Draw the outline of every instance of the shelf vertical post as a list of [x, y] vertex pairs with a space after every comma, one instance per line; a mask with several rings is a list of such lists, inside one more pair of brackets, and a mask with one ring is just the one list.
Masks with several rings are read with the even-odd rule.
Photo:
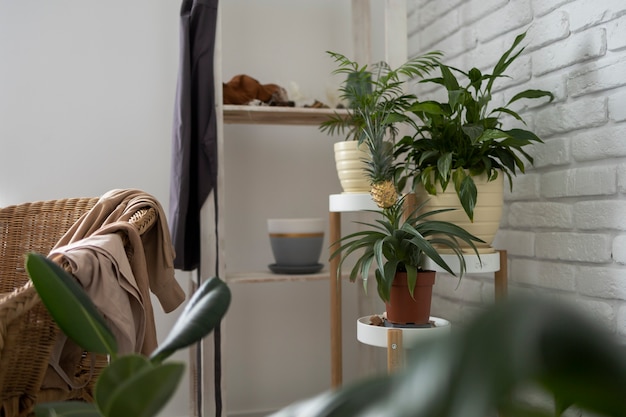
[[356, 62], [369, 65], [371, 62], [371, 15], [370, 0], [352, 0], [351, 8], [352, 12], [353, 55]]
[[387, 332], [387, 357], [388, 371], [390, 374], [399, 370], [402, 369], [404, 360], [403, 357], [404, 353], [403, 340], [403, 334], [402, 329], [389, 329]]
[[500, 266], [499, 270], [494, 273], [494, 277], [495, 295], [496, 300], [501, 300], [507, 297], [508, 277], [508, 265], [507, 250], [499, 250], [500, 260]]
[[[342, 288], [341, 275], [338, 270], [340, 260], [340, 256], [338, 255], [329, 260], [330, 278], [330, 325], [331, 333], [330, 337], [331, 347], [331, 385], [334, 389], [342, 384]], [[329, 241], [331, 242], [330, 253], [334, 253], [340, 246], [339, 240], [341, 236], [341, 212], [331, 212], [329, 214]]]

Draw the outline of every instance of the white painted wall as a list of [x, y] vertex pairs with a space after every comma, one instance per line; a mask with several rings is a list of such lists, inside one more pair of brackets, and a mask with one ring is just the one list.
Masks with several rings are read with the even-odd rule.
[[[156, 2], [146, 0], [101, 2], [70, 0], [17, 2], [0, 0], [0, 206], [35, 200], [102, 194], [112, 188], [138, 187], [156, 196], [168, 208], [171, 129], [178, 59], [180, 1]], [[225, 338], [226, 408], [234, 413], [265, 412], [330, 387], [328, 281], [296, 284], [232, 285], [234, 296]], [[226, 150], [227, 189], [226, 246], [230, 270], [264, 269], [272, 261], [264, 223], [269, 216], [327, 216], [328, 194], [340, 191], [334, 168], [332, 143], [340, 138], [328, 138], [312, 127], [227, 126]], [[341, 81], [330, 76], [334, 64], [323, 52], [328, 49], [350, 54], [350, 0], [298, 1], [265, 0], [256, 2], [233, 0], [220, 2], [227, 22], [223, 25], [224, 77], [246, 72], [262, 81], [289, 86], [296, 81], [304, 98], [332, 102], [326, 91]], [[346, 380], [356, 377], [359, 357], [354, 324], [359, 285], [345, 285], [344, 358]], [[189, 415], [188, 387], [185, 382], [162, 415], [166, 417]], [[158, 332], [162, 337], [171, 326], [175, 315], [164, 316], [157, 307]], [[275, 315], [287, 312], [284, 330]], [[189, 273], [176, 274], [186, 287]], [[380, 17], [381, 9], [376, 5], [373, 13]], [[186, 352], [176, 357], [186, 361]], [[382, 49], [375, 44], [375, 56]], [[322, 260], [329, 256], [325, 249]]]
[[[175, 87], [178, 68], [179, 1], [159, 2], [140, 0], [130, 2], [118, 0], [104, 2], [71, 0], [17, 2], [9, 0], [0, 0], [0, 206], [36, 200], [80, 196], [96, 196], [114, 188], [140, 188], [152, 194], [168, 207], [171, 130]], [[181, 386], [178, 394], [163, 413], [165, 417], [188, 415], [188, 390], [186, 380]], [[155, 308], [159, 337], [164, 336], [172, 324], [176, 314], [164, 315], [156, 301]], [[186, 289], [187, 273], [178, 273], [177, 277]], [[187, 352], [181, 352], [176, 359], [186, 360]]]
[[[529, 28], [526, 50], [511, 70], [516, 89], [537, 88], [552, 90], [557, 99], [548, 106], [523, 108], [523, 115], [545, 142], [534, 149], [535, 167], [515, 180], [513, 193], [506, 193], [506, 210], [494, 245], [509, 251], [509, 291], [546, 294], [575, 303], [622, 338], [626, 339], [626, 244], [624, 216], [626, 212], [626, 147], [623, 139], [626, 123], [626, 80], [624, 76], [626, 65], [626, 6], [623, 1], [546, 0], [464, 0], [430, 1], [410, 2], [409, 47], [411, 55], [437, 49], [446, 51], [446, 61], [462, 67], [477, 66], [482, 69], [492, 66], [517, 34]], [[456, 280], [441, 278], [436, 288], [437, 294], [433, 307], [438, 314], [460, 323], [493, 297], [492, 278], [479, 276], [465, 278], [457, 290]], [[512, 92], [506, 89], [499, 92], [496, 100], [511, 96]]]

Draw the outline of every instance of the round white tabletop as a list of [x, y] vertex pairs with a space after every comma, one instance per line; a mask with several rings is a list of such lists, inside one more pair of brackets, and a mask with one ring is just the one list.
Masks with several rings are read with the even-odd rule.
[[388, 344], [388, 338], [387, 336], [388, 330], [402, 330], [402, 337], [404, 346], [409, 347], [413, 343], [431, 338], [440, 336], [444, 334], [448, 334], [451, 330], [451, 323], [447, 320], [431, 316], [430, 321], [434, 323], [434, 327], [416, 328], [403, 328], [378, 326], [370, 324], [370, 316], [362, 317], [357, 320], [357, 338], [360, 342], [368, 345], [387, 348]]

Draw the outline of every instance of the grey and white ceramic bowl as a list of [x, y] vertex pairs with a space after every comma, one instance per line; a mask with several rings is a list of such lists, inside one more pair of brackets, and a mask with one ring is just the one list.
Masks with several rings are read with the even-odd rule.
[[285, 218], [281, 219], [268, 219], [268, 231], [272, 250], [276, 265], [288, 267], [303, 267], [317, 265], [320, 257], [324, 238], [324, 222], [322, 218]]

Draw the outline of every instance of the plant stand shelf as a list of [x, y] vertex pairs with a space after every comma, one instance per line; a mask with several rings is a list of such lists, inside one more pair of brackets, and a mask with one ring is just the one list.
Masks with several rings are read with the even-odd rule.
[[[330, 280], [330, 322], [331, 333], [330, 337], [331, 347], [331, 385], [334, 389], [342, 384], [343, 367], [342, 360], [342, 285], [340, 272], [338, 268], [340, 256], [336, 256], [330, 260], [329, 266]], [[334, 252], [338, 247], [341, 236], [341, 212], [353, 212], [378, 209], [368, 193], [344, 193], [329, 195], [329, 242], [331, 242], [330, 253]], [[499, 299], [505, 297], [507, 293], [507, 273], [508, 267], [506, 250], [498, 250], [494, 253], [480, 254], [480, 261], [477, 255], [473, 254], [466, 255], [467, 273], [494, 273], [495, 298]], [[455, 255], [444, 255], [453, 269], [458, 268], [458, 261]], [[441, 268], [434, 264], [428, 263], [429, 269], [441, 272]], [[398, 332], [390, 332], [394, 334], [397, 338]]]
[[401, 368], [404, 363], [404, 346], [409, 345], [443, 335], [448, 334], [451, 329], [451, 323], [444, 319], [430, 316], [430, 320], [434, 327], [426, 328], [398, 328], [378, 326], [369, 323], [370, 316], [362, 317], [357, 320], [357, 340], [362, 343], [373, 346], [387, 348], [387, 358], [388, 372], [391, 373]]

